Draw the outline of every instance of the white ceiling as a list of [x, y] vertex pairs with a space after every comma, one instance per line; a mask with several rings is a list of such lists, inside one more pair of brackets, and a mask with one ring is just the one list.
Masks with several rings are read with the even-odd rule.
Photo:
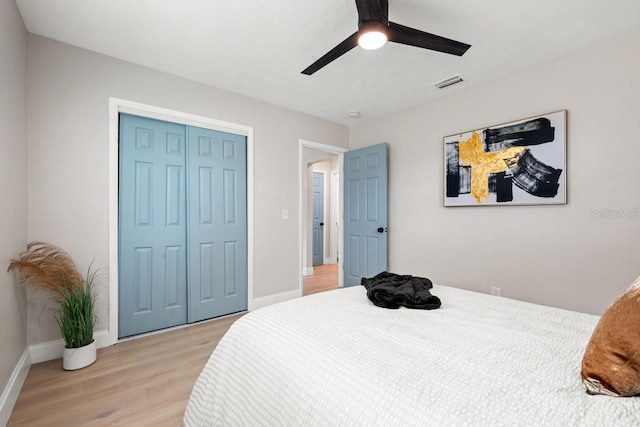
[[[389, 42], [378, 51], [353, 50], [311, 76], [301, 75], [301, 71], [357, 29], [357, 15], [354, 0], [16, 0], [29, 32], [217, 87], [348, 125], [371, 119], [564, 54], [615, 36], [640, 29], [640, 0], [389, 0], [389, 20], [470, 44], [471, 48], [462, 58]], [[431, 84], [458, 73], [465, 79], [463, 83], [442, 91], [436, 90]], [[361, 111], [361, 119], [348, 118], [348, 111]]]

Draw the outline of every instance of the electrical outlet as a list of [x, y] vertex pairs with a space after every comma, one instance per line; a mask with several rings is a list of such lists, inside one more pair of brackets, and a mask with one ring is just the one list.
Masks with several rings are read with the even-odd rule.
[[283, 220], [288, 220], [289, 218], [289, 213], [288, 209], [282, 209], [281, 214], [282, 221]]
[[493, 287], [492, 285], [491, 290], [491, 295], [496, 296], [501, 296], [501, 288], [499, 287]]

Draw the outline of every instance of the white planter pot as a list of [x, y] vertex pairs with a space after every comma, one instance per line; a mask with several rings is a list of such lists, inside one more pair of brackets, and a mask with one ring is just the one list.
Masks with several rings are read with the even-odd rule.
[[83, 368], [90, 365], [96, 361], [97, 356], [95, 339], [94, 341], [84, 347], [71, 349], [65, 348], [63, 352], [63, 370], [75, 370]]

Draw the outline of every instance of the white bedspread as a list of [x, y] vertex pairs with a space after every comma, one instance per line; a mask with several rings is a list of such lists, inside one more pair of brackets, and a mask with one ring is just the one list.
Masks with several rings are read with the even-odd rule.
[[580, 379], [580, 365], [583, 352], [599, 317], [436, 285], [431, 292], [443, 301], [441, 309], [430, 311], [404, 309], [390, 310], [372, 306], [361, 286], [313, 295], [267, 307], [248, 314], [235, 323], [221, 341], [195, 384], [184, 418], [186, 426], [582, 426], [640, 426], [640, 398], [619, 398], [587, 395]]

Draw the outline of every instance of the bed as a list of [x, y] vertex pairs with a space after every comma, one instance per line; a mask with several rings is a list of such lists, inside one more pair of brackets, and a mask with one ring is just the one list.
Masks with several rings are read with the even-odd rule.
[[622, 398], [587, 395], [580, 379], [580, 358], [600, 317], [437, 285], [431, 291], [442, 300], [442, 307], [436, 310], [386, 309], [374, 306], [366, 297], [366, 290], [360, 286], [316, 294], [256, 310], [236, 321], [217, 346], [194, 386], [184, 417], [185, 426], [580, 426], [640, 426], [640, 398]]

